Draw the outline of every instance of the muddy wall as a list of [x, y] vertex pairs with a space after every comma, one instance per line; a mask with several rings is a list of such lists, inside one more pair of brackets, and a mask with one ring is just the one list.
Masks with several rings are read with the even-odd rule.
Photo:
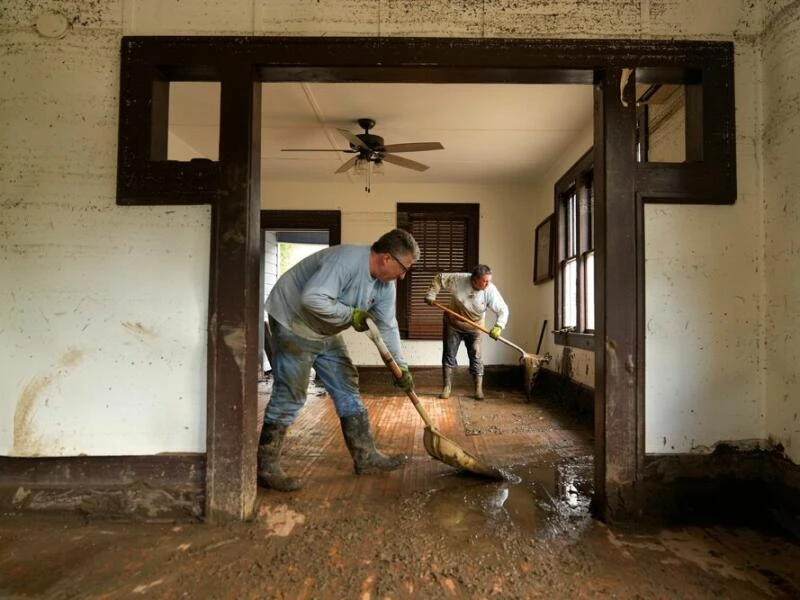
[[769, 2], [762, 43], [763, 63], [760, 75], [763, 118], [763, 208], [765, 284], [764, 314], [767, 433], [777, 443], [781, 444], [795, 463], [800, 462], [800, 379], [797, 374], [800, 361], [800, 230], [800, 171], [797, 167], [800, 150], [800, 20], [800, 1]]
[[[796, 3], [741, 0], [615, 0], [586, 3], [505, 1], [420, 3], [397, 0], [285, 0], [272, 2], [147, 0], [37, 2], [6, 0], [0, 7], [0, 205], [1, 359], [4, 376], [0, 382], [0, 454], [17, 455], [128, 454], [203, 450], [205, 430], [205, 341], [209, 216], [206, 207], [121, 208], [114, 203], [119, 42], [121, 34], [408, 35], [483, 37], [639, 37], [735, 40], [739, 198], [733, 207], [661, 207], [648, 211], [648, 296], [654, 309], [648, 316], [648, 344], [656, 343], [647, 359], [647, 449], [651, 452], [686, 452], [706, 448], [721, 440], [762, 439], [770, 432], [788, 442], [792, 434], [782, 429], [796, 403], [797, 385], [789, 369], [792, 346], [771, 345], [763, 328], [765, 306], [790, 314], [777, 317], [769, 332], [798, 334], [786, 249], [797, 237], [797, 223], [782, 217], [782, 204], [766, 206], [761, 188], [761, 32], [765, 11], [790, 15], [765, 38], [764, 67], [784, 65], [786, 76], [770, 73], [765, 86], [764, 116], [774, 120], [775, 142], [797, 147], [778, 117], [797, 118], [797, 84], [782, 61], [796, 51]], [[788, 156], [767, 155], [772, 198], [789, 195], [797, 176], [790, 173]], [[70, 25], [63, 38], [42, 37], [33, 26], [38, 16], [47, 9], [61, 10]], [[375, 228], [352, 219], [342, 233], [355, 241], [369, 241]], [[529, 220], [519, 238], [529, 252], [536, 219]], [[764, 285], [764, 225], [769, 241], [765, 258], [777, 261]], [[533, 313], [529, 321], [539, 324], [545, 313]], [[517, 274], [500, 272], [500, 281]]]
[[[554, 305], [555, 279], [535, 285], [530, 281], [525, 286], [533, 313], [540, 316], [535, 319], [536, 337], [528, 347], [530, 352], [535, 351], [543, 319], [547, 321], [546, 333], [543, 338], [540, 354], [551, 353], [552, 361], [546, 368], [589, 388], [594, 388], [595, 380], [594, 353], [588, 350], [563, 346], [554, 344], [552, 332], [555, 327]], [[554, 185], [593, 145], [594, 127], [590, 122], [576, 138], [566, 151], [553, 157], [553, 161], [541, 175], [530, 193], [535, 200], [532, 218], [533, 228], [549, 215], [554, 214]]]
[[[689, 206], [650, 204], [645, 205], [646, 363], [646, 451], [656, 453], [710, 452], [719, 440], [765, 439], [765, 413], [763, 379], [759, 349], [763, 336], [760, 313], [762, 290], [761, 248], [764, 244], [759, 215], [761, 199], [758, 177], [759, 146], [757, 142], [756, 97], [751, 83], [759, 71], [756, 45], [743, 43], [736, 45], [736, 96], [738, 196], [734, 206]], [[661, 135], [656, 138], [655, 156], [679, 161], [684, 160], [680, 136]], [[665, 124], [664, 130], [678, 129], [675, 117]]]

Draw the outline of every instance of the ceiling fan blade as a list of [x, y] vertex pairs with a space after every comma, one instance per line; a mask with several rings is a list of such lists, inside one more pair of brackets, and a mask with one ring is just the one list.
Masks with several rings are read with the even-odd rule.
[[349, 149], [281, 149], [281, 151], [288, 152], [336, 152], [351, 153], [355, 153], [356, 151]]
[[342, 173], [348, 170], [354, 166], [359, 157], [358, 156], [354, 156], [347, 161], [340, 167], [335, 171], [335, 174]]
[[424, 171], [430, 168], [428, 166], [423, 164], [409, 159], [391, 154], [384, 154], [382, 161], [390, 163], [400, 166], [418, 171]]
[[384, 151], [393, 153], [400, 152], [411, 152], [418, 151], [437, 150], [444, 149], [443, 145], [439, 142], [418, 142], [416, 143], [410, 143], [390, 144], [384, 146]]
[[371, 149], [365, 143], [354, 134], [349, 131], [342, 129], [337, 129], [338, 132], [346, 138], [349, 142], [355, 146], [367, 150]]

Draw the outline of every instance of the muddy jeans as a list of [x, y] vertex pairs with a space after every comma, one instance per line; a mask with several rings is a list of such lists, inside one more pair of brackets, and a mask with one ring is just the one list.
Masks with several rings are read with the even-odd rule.
[[481, 332], [477, 330], [469, 331], [464, 331], [457, 329], [450, 324], [446, 317], [443, 323], [443, 347], [442, 362], [443, 366], [454, 368], [458, 366], [456, 358], [460, 343], [463, 341], [466, 347], [469, 360], [469, 372], [474, 375], [483, 375], [483, 366], [481, 356]]
[[264, 422], [275, 423], [288, 426], [293, 423], [306, 400], [310, 371], [313, 365], [317, 375], [332, 398], [338, 417], [352, 417], [365, 411], [358, 389], [358, 373], [350, 357], [341, 335], [325, 340], [309, 340], [295, 335], [288, 329], [270, 317], [269, 324], [272, 333], [273, 351], [272, 369], [273, 385], [271, 396], [264, 415]]

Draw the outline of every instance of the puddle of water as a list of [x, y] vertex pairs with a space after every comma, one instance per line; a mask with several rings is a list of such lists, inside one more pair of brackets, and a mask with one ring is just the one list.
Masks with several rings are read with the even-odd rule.
[[482, 482], [464, 486], [464, 478], [449, 478], [442, 489], [430, 491], [426, 504], [431, 521], [447, 533], [456, 542], [467, 537], [474, 537], [486, 532], [501, 533], [504, 528], [512, 527], [535, 538], [571, 537], [579, 534], [591, 520], [590, 505], [592, 490], [592, 464], [591, 458], [574, 460], [557, 464], [538, 464], [518, 465], [507, 469], [510, 476], [505, 482]]

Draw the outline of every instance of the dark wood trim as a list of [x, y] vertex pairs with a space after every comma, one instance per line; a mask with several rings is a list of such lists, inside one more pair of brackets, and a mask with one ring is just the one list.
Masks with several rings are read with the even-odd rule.
[[260, 128], [261, 84], [254, 82], [251, 64], [244, 62], [230, 64], [222, 81], [221, 99], [220, 151], [227, 194], [212, 205], [211, 277], [209, 288], [209, 337], [207, 400], [207, 467], [206, 518], [212, 522], [248, 519], [254, 507], [256, 492], [256, 467], [254, 459], [257, 442], [257, 386], [260, 358], [257, 354], [263, 319], [258, 293], [254, 293], [260, 280]]
[[[257, 297], [252, 291], [258, 284], [258, 144], [254, 144], [260, 111], [255, 110], [257, 81], [481, 83], [596, 83], [600, 89], [595, 114], [595, 148], [603, 147], [601, 161], [596, 161], [597, 196], [603, 187], [602, 242], [596, 239], [598, 339], [607, 341], [596, 350], [597, 380], [598, 479], [602, 502], [611, 502], [606, 517], [636, 514], [638, 507], [627, 491], [635, 481], [642, 448], [634, 425], [642, 418], [641, 376], [643, 357], [640, 334], [642, 287], [636, 253], [643, 253], [639, 201], [733, 203], [736, 191], [732, 42], [656, 40], [601, 40], [390, 38], [143, 36], [122, 38], [118, 159], [117, 203], [149, 205], [208, 203], [212, 205], [211, 281], [209, 286], [208, 461], [208, 517], [214, 519], [246, 517], [255, 496], [254, 459], [258, 331], [263, 325]], [[619, 97], [623, 68], [700, 74], [702, 79], [703, 161], [672, 165], [636, 164], [632, 141], [635, 119], [631, 93], [622, 105]], [[221, 81], [220, 160], [164, 161], [164, 115], [168, 81]]]
[[[556, 213], [551, 213], [536, 226], [534, 230], [534, 248], [533, 259], [534, 263], [532, 280], [535, 285], [550, 281], [555, 277], [555, 267], [558, 229], [556, 226]], [[543, 236], [546, 245], [541, 244]], [[543, 261], [542, 256], [545, 252], [546, 254]], [[545, 264], [542, 269], [542, 261]]]
[[[641, 483], [644, 510], [643, 519], [659, 523], [730, 524], [778, 528], [800, 541], [800, 467], [786, 458], [780, 450], [744, 450], [725, 444], [718, 444], [711, 454], [645, 455], [643, 463], [643, 475]], [[720, 502], [720, 498], [736, 498], [731, 502]]]
[[203, 516], [206, 463], [205, 454], [173, 454], [152, 456], [119, 456], [18, 458], [0, 457], [0, 511], [9, 514], [37, 511], [76, 513], [89, 517], [151, 521], [196, 521]]
[[[728, 42], [710, 42], [635, 40], [544, 40], [403, 38], [215, 37], [151, 37], [123, 37], [120, 109], [119, 164], [117, 194], [119, 204], [206, 203], [226, 192], [219, 162], [204, 160], [181, 162], [164, 160], [168, 81], [219, 80], [232, 60], [251, 66], [258, 81], [480, 83], [592, 83], [597, 73], [609, 68], [635, 67], [637, 76], [648, 81], [689, 81], [687, 148], [694, 158], [702, 147], [702, 161], [677, 164], [643, 163], [639, 165], [639, 191], [644, 199], [656, 202], [733, 203], [736, 195], [733, 77], [733, 44]], [[695, 133], [702, 122], [702, 135]]]
[[584, 208], [588, 203], [587, 186], [593, 186], [594, 152], [593, 146], [587, 150], [559, 179], [554, 185], [554, 229], [555, 233], [554, 246], [554, 274], [555, 278], [554, 295], [554, 311], [556, 327], [554, 334], [554, 343], [562, 345], [594, 349], [593, 339], [594, 333], [583, 331], [585, 324], [585, 303], [586, 295], [584, 287], [585, 275], [585, 265], [579, 260], [578, 283], [576, 292], [582, 300], [578, 303], [578, 326], [575, 331], [560, 328], [563, 321], [562, 309], [563, 283], [561, 276], [562, 264], [565, 255], [566, 225], [562, 217], [564, 212], [561, 208], [564, 199], [574, 187], [578, 198], [577, 211], [576, 253], [580, 258], [588, 248], [589, 241], [594, 239], [592, 233], [585, 231], [585, 219]]
[[312, 230], [327, 230], [329, 234], [329, 245], [341, 245], [341, 211], [337, 210], [273, 210], [261, 209], [260, 214], [260, 229], [265, 230], [291, 230], [295, 229]]
[[569, 347], [578, 348], [585, 350], [594, 351], [595, 347], [595, 333], [583, 333], [564, 330], [557, 330], [553, 332], [555, 344]]
[[596, 87], [594, 160], [595, 165], [596, 339], [603, 341], [595, 346], [595, 477], [596, 509], [602, 518], [611, 520], [635, 517], [641, 509], [636, 498], [636, 483], [640, 476], [644, 442], [639, 425], [643, 420], [643, 399], [638, 381], [645, 364], [639, 360], [643, 350], [643, 317], [638, 299], [644, 297], [644, 282], [638, 257], [643, 251], [643, 223], [636, 188], [636, 108], [634, 78], [626, 79], [625, 69], [607, 69]]
[[694, 69], [687, 70], [693, 76], [685, 81], [686, 87], [686, 163], [659, 163], [641, 162], [637, 164], [637, 190], [643, 200], [650, 203], [715, 204], [734, 204], [737, 193], [735, 143], [734, 84], [733, 55], [721, 59], [713, 65], [705, 65], [702, 70]]
[[205, 454], [171, 454], [159, 455], [52, 457], [0, 457], [0, 487], [16, 485], [65, 486], [81, 486], [128, 485], [142, 482], [194, 487], [202, 491], [205, 479], [206, 459]]

